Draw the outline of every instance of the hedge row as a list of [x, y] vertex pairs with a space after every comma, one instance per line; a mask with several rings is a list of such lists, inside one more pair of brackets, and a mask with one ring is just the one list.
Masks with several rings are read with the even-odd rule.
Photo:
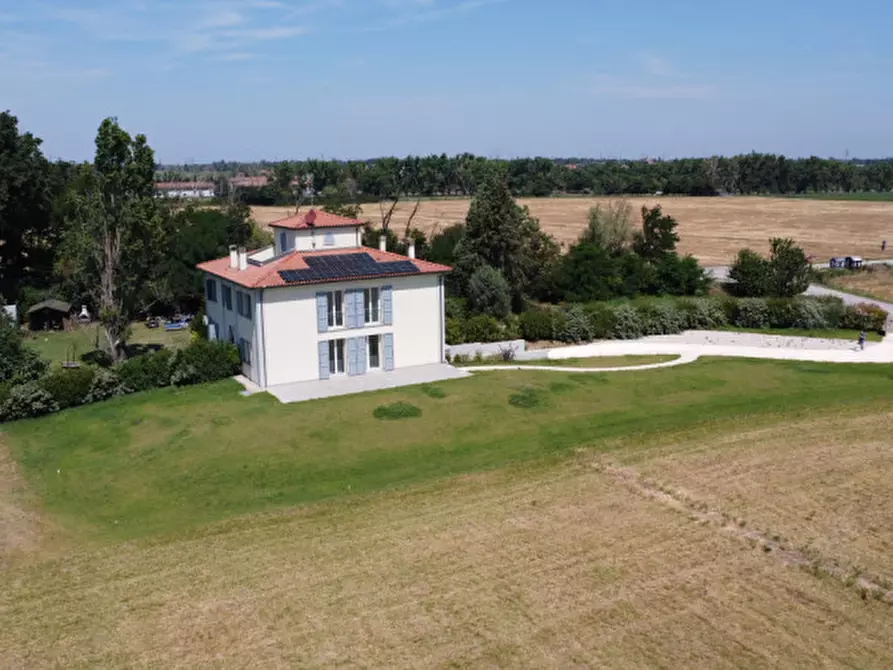
[[0, 422], [39, 416], [55, 412], [65, 408], [97, 402], [125, 394], [168, 386], [183, 386], [213, 381], [231, 376], [238, 372], [241, 363], [235, 345], [198, 340], [175, 352], [163, 349], [126, 360], [111, 370], [91, 366], [69, 369], [61, 368], [55, 369], [37, 380], [11, 386], [0, 385]]
[[550, 340], [565, 342], [582, 342], [597, 339], [633, 339], [649, 335], [673, 334], [692, 329], [705, 330], [732, 327], [755, 329], [830, 329], [841, 328], [883, 332], [887, 312], [869, 304], [847, 306], [838, 298], [832, 297], [779, 299], [718, 297], [714, 298], [684, 298], [626, 302], [575, 304], [560, 308], [554, 307], [534, 308], [520, 315], [520, 334], [527, 341]]

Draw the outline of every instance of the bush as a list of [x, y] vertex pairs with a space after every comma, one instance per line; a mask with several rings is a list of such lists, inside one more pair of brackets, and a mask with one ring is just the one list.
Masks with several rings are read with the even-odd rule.
[[613, 308], [613, 324], [612, 336], [617, 339], [635, 339], [643, 336], [644, 330], [641, 316], [638, 310], [630, 304], [620, 304]]
[[593, 339], [607, 339], [613, 337], [614, 319], [614, 311], [609, 303], [589, 303], [584, 308], [587, 314], [589, 321], [591, 335]]
[[49, 393], [61, 409], [78, 406], [84, 403], [91, 390], [95, 372], [92, 367], [84, 367], [67, 369], [63, 368], [57, 369], [39, 381], [40, 386]]
[[795, 313], [791, 300], [783, 298], [770, 298], [765, 301], [768, 312], [768, 327], [772, 328], [785, 329], [794, 327]]
[[715, 329], [729, 324], [728, 319], [722, 305], [719, 300], [704, 298], [687, 298], [678, 300], [676, 305], [684, 329]]
[[841, 322], [841, 326], [848, 329], [883, 332], [887, 316], [887, 312], [873, 304], [867, 303], [862, 303], [855, 305], [846, 306]]
[[9, 396], [12, 385], [8, 382], [0, 382], [0, 407], [1, 409], [6, 400]]
[[520, 329], [521, 337], [527, 341], [536, 341], [551, 340], [553, 333], [553, 309], [545, 309], [533, 308], [523, 312], [520, 316]]
[[676, 334], [685, 329], [685, 319], [681, 312], [672, 304], [667, 302], [643, 303], [638, 309], [642, 324], [643, 334], [648, 335]]
[[462, 344], [465, 340], [463, 331], [462, 322], [458, 319], [450, 317], [447, 317], [445, 321], [445, 333], [446, 343], [453, 345]]
[[520, 318], [517, 314], [509, 313], [503, 321], [502, 327], [503, 329], [502, 339], [511, 340], [521, 339]]
[[10, 421], [41, 416], [55, 412], [59, 410], [59, 406], [50, 394], [36, 382], [32, 381], [27, 383], [14, 386], [9, 390], [8, 395], [0, 409], [0, 421]]
[[30, 349], [24, 348], [16, 363], [16, 366], [9, 381], [14, 385], [20, 385], [39, 380], [46, 372], [49, 366], [47, 362], [40, 358], [38, 354]]
[[171, 374], [170, 383], [179, 386], [208, 382], [226, 378], [238, 374], [241, 364], [237, 347], [229, 343], [199, 340], [178, 351], [174, 354], [170, 364]]
[[489, 315], [499, 319], [505, 318], [511, 310], [511, 292], [507, 281], [500, 271], [486, 264], [476, 269], [470, 277], [467, 291], [470, 308], [477, 313]]
[[196, 337], [192, 339], [208, 339], [208, 328], [205, 322], [205, 311], [202, 309], [195, 314], [190, 323], [190, 330]]
[[747, 249], [740, 250], [734, 263], [730, 268], [729, 277], [734, 283], [734, 294], [744, 297], [762, 297], [768, 294], [770, 272], [769, 261], [753, 250]]
[[394, 420], [410, 418], [416, 418], [422, 416], [422, 410], [414, 405], [404, 402], [397, 402], [386, 405], [377, 406], [373, 412], [374, 417], [381, 420]]
[[769, 309], [765, 300], [758, 298], [743, 298], [738, 303], [738, 307], [734, 325], [744, 328], [761, 329], [769, 328]]
[[556, 340], [569, 343], [578, 343], [591, 341], [592, 335], [589, 317], [581, 305], [572, 305], [564, 311], [564, 318], [561, 322], [561, 329], [556, 331], [554, 335]]
[[119, 365], [116, 371], [124, 385], [135, 392], [143, 391], [155, 388], [167, 386], [171, 383], [171, 363], [173, 356], [172, 351], [165, 349], [160, 350], [131, 358], [126, 360]]
[[467, 303], [463, 298], [449, 297], [445, 299], [445, 317], [449, 319], [450, 318], [460, 321], [464, 321], [467, 316]]
[[840, 328], [842, 323], [845, 311], [845, 305], [842, 299], [834, 296], [822, 296], [814, 299], [814, 302], [820, 306], [823, 313], [823, 317], [828, 328]]
[[113, 371], [100, 368], [96, 370], [90, 389], [84, 401], [85, 404], [93, 403], [124, 395], [131, 392], [122, 382], [120, 378]]
[[792, 327], [800, 329], [819, 329], [831, 327], [826, 317], [825, 310], [825, 306], [817, 300], [806, 298], [792, 300], [790, 306], [790, 311], [792, 315]]
[[493, 317], [488, 315], [480, 314], [469, 319], [465, 324], [464, 333], [466, 341], [472, 343], [484, 343], [502, 340], [503, 330], [499, 322]]

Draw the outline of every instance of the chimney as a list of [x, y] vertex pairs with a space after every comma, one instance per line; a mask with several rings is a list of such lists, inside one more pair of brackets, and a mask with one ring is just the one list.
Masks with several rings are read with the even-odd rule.
[[234, 269], [238, 267], [238, 254], [236, 245], [229, 245], [229, 257], [230, 261], [229, 264], [230, 268]]
[[387, 247], [387, 236], [385, 231], [381, 231], [379, 238], [379, 251], [386, 251]]
[[410, 240], [408, 245], [408, 249], [407, 254], [410, 259], [415, 259], [416, 255], [416, 249], [414, 240]]
[[237, 252], [238, 256], [238, 270], [242, 271], [247, 269], [247, 251], [245, 247], [239, 247]]

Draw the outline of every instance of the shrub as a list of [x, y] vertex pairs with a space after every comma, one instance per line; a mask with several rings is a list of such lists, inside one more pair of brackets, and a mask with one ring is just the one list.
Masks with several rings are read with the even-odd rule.
[[463, 343], [465, 340], [463, 332], [462, 323], [459, 319], [451, 317], [447, 317], [445, 321], [445, 335], [447, 344], [455, 345]]
[[841, 327], [845, 310], [845, 305], [842, 299], [834, 296], [822, 296], [814, 299], [814, 302], [820, 306], [823, 313], [823, 317], [828, 328], [837, 328]]
[[93, 403], [124, 395], [131, 392], [122, 382], [120, 378], [113, 371], [100, 368], [96, 370], [90, 389], [84, 401], [85, 404]]
[[465, 299], [454, 297], [448, 297], [445, 301], [445, 315], [447, 319], [451, 318], [462, 322], [467, 316], [467, 305]]
[[492, 316], [498, 319], [504, 318], [511, 311], [511, 293], [509, 285], [502, 273], [489, 265], [485, 264], [476, 269], [470, 277], [467, 291], [470, 306], [475, 312]]
[[794, 327], [795, 314], [791, 300], [783, 298], [770, 298], [765, 301], [768, 314], [768, 327], [774, 328], [785, 329]]
[[498, 321], [490, 315], [480, 314], [469, 319], [465, 324], [464, 333], [466, 341], [472, 343], [484, 343], [498, 341], [501, 339], [503, 331]]
[[629, 304], [620, 304], [613, 308], [613, 330], [612, 335], [617, 339], [635, 339], [643, 336], [644, 330], [640, 313], [636, 308]]
[[427, 396], [434, 399], [442, 399], [446, 397], [446, 392], [440, 387], [427, 384], [423, 384], [421, 388], [422, 392]]
[[577, 343], [591, 341], [592, 335], [589, 317], [581, 305], [571, 305], [564, 313], [564, 317], [560, 323], [560, 329], [556, 329], [553, 337], [557, 340], [563, 342]]
[[8, 382], [0, 382], [0, 407], [1, 409], [9, 395], [12, 385]]
[[765, 329], [769, 327], [769, 310], [765, 300], [758, 298], [743, 298], [738, 303], [737, 313], [734, 325], [745, 328], [761, 329]]
[[684, 329], [711, 329], [728, 325], [728, 320], [720, 301], [707, 298], [685, 298], [677, 301], [676, 306]]
[[867, 303], [859, 303], [861, 304], [846, 306], [841, 322], [841, 327], [850, 329], [883, 332], [887, 316], [887, 312], [873, 304]]
[[126, 360], [119, 365], [116, 371], [125, 386], [135, 392], [166, 386], [171, 383], [171, 361], [173, 357], [172, 351], [165, 349], [160, 350], [131, 358]]
[[49, 366], [47, 362], [40, 358], [38, 354], [32, 350], [24, 348], [16, 364], [16, 367], [9, 381], [14, 385], [20, 385], [39, 380], [46, 372]]
[[91, 389], [95, 373], [93, 368], [85, 366], [71, 369], [61, 368], [53, 371], [39, 382], [40, 386], [49, 393], [61, 409], [77, 406], [83, 404]]
[[6, 398], [0, 409], [0, 421], [10, 421], [41, 416], [55, 412], [59, 410], [59, 406], [50, 394], [36, 382], [33, 381], [11, 387]]
[[643, 332], [647, 335], [656, 335], [673, 334], [681, 332], [685, 326], [685, 319], [678, 309], [672, 304], [667, 302], [643, 303], [638, 309], [641, 319]]
[[192, 339], [208, 339], [208, 328], [205, 322], [205, 313], [203, 309], [195, 314], [190, 323], [190, 331], [196, 336]]
[[548, 309], [533, 308], [523, 312], [520, 316], [520, 329], [522, 338], [527, 341], [535, 341], [550, 340], [553, 334], [552, 330], [553, 326], [553, 309]]
[[807, 298], [799, 298], [790, 302], [790, 309], [792, 316], [792, 327], [802, 329], [820, 329], [830, 327], [828, 320], [826, 319], [825, 308], [823, 304], [816, 300]]
[[722, 313], [721, 322], [716, 325], [733, 325], [737, 319], [738, 311], [738, 302], [734, 297], [722, 295], [709, 298], [711, 305], [711, 310], [715, 310]]
[[511, 340], [521, 339], [520, 317], [515, 314], [508, 314], [503, 322], [503, 332], [502, 339]]
[[180, 386], [214, 381], [238, 374], [241, 366], [238, 350], [235, 345], [227, 343], [198, 340], [175, 353], [171, 362], [171, 384]]
[[770, 271], [769, 262], [756, 252], [749, 249], [740, 250], [734, 263], [730, 268], [729, 277], [734, 282], [734, 291], [736, 295], [747, 297], [762, 297], [768, 293]]
[[420, 417], [422, 413], [421, 409], [411, 404], [404, 402], [395, 402], [390, 404], [376, 407], [373, 413], [374, 417], [381, 420], [394, 420]]
[[613, 337], [614, 321], [614, 310], [610, 304], [606, 303], [590, 303], [584, 307], [589, 320], [591, 335], [593, 339], [607, 339]]

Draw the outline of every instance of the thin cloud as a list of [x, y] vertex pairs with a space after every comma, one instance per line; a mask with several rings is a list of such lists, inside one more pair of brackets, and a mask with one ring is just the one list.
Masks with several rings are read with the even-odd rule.
[[595, 75], [588, 90], [600, 96], [617, 99], [660, 100], [705, 100], [715, 97], [717, 90], [715, 86], [704, 84], [671, 84], [621, 78], [611, 75]]
[[646, 72], [650, 75], [663, 78], [686, 78], [687, 76], [678, 70], [664, 58], [653, 54], [640, 54], [639, 58]]
[[454, 16], [468, 13], [481, 8], [504, 3], [509, 0], [464, 0], [457, 4], [438, 8], [432, 3], [403, 3], [399, 6], [405, 10], [392, 19], [360, 29], [359, 32], [376, 32], [394, 29], [409, 25], [432, 22], [449, 18]]

